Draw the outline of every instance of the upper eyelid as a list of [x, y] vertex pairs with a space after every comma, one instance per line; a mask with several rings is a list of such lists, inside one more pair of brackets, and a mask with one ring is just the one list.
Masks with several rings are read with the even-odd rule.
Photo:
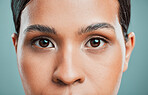
[[97, 36], [92, 36], [88, 37], [85, 43], [85, 44], [89, 41], [94, 38], [98, 38], [106, 42], [106, 43], [110, 42], [109, 39], [105, 38], [107, 37]]
[[35, 36], [32, 40], [31, 38], [31, 42], [32, 46], [37, 40], [43, 39], [47, 39], [55, 46], [56, 45], [54, 40], [52, 38], [45, 36], [40, 36], [36, 37]]
[[49, 39], [50, 40], [52, 38], [45, 36], [38, 36], [31, 39], [31, 41], [32, 41], [40, 39]]

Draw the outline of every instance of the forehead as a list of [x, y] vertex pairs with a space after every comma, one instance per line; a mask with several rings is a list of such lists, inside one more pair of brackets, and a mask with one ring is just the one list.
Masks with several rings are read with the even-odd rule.
[[115, 22], [115, 18], [118, 14], [118, 4], [117, 0], [31, 0], [27, 5], [25, 9], [24, 9], [22, 13], [24, 15], [25, 13], [25, 22], [28, 16], [29, 22], [36, 23], [40, 22], [41, 23], [43, 22], [45, 25], [48, 21], [52, 22], [53, 25], [54, 23], [54, 22], [58, 20], [62, 25], [64, 21], [65, 25], [67, 23], [74, 22], [72, 23], [77, 23], [80, 21], [82, 25], [82, 23], [84, 20], [86, 25], [87, 21], [86, 23], [86, 18], [88, 22], [92, 21], [103, 22], [111, 22], [111, 24], [114, 20]]

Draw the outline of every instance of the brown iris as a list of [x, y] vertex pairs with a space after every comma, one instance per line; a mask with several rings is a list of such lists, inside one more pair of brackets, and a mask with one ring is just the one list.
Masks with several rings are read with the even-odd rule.
[[39, 45], [42, 47], [47, 47], [49, 45], [50, 41], [46, 39], [40, 39], [39, 41]]
[[96, 38], [92, 38], [91, 40], [90, 38], [90, 45], [93, 47], [98, 47], [100, 44], [100, 39]]

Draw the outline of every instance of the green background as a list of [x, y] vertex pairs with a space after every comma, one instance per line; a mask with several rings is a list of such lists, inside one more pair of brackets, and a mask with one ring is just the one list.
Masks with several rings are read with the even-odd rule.
[[[120, 89], [118, 95], [148, 95], [148, 0], [132, 0], [132, 5], [131, 3], [132, 9], [132, 13], [130, 26], [129, 31], [130, 33], [131, 31], [135, 32], [136, 38], [136, 45], [131, 57], [128, 70], [123, 74], [123, 76]], [[11, 34], [15, 31], [13, 23], [11, 10], [10, 7], [10, 0], [1, 0], [0, 3], [0, 95], [24, 95], [23, 87], [22, 86], [20, 77], [18, 71], [15, 52], [12, 42], [11, 38]]]

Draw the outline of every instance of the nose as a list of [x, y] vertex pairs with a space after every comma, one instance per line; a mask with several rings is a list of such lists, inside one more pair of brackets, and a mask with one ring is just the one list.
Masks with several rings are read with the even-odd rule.
[[80, 84], [84, 82], [85, 78], [80, 65], [82, 64], [78, 61], [80, 60], [78, 56], [76, 55], [76, 51], [74, 51], [72, 47], [67, 47], [69, 48], [65, 48], [62, 53], [60, 51], [60, 55], [58, 59], [57, 57], [58, 62], [57, 60], [58, 64], [54, 72], [52, 77], [52, 81], [56, 84], [63, 85], [67, 85]]
[[52, 79], [54, 83], [61, 85], [71, 85], [77, 83], [83, 83], [84, 81], [84, 76], [79, 73], [75, 70], [74, 71], [73, 67], [63, 66], [65, 65], [58, 67], [56, 71], [55, 71], [53, 75], [53, 79]]

